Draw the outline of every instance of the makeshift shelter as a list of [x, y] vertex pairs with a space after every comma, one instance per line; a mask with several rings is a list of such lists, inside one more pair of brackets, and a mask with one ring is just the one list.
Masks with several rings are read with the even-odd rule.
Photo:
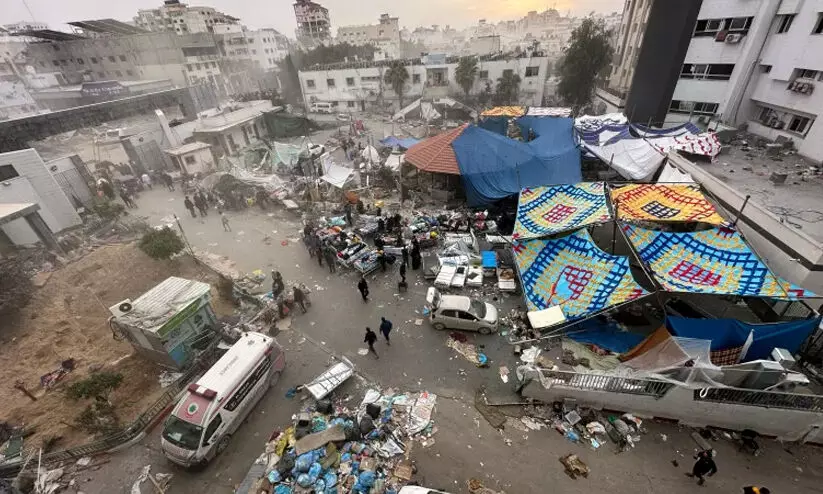
[[527, 116], [549, 117], [553, 117], [570, 118], [573, 109], [567, 107], [529, 107], [526, 113]]
[[399, 171], [402, 163], [403, 163], [405, 155], [403, 154], [393, 154], [395, 153], [389, 155], [383, 165], [393, 171]]
[[316, 127], [312, 121], [306, 117], [285, 112], [278, 108], [274, 110], [263, 112], [264, 121], [269, 131], [269, 136], [276, 139], [309, 135], [314, 128]]
[[581, 181], [580, 153], [573, 140], [572, 119], [525, 117], [517, 121], [519, 125], [534, 128], [538, 137], [533, 141], [526, 143], [514, 140], [478, 127], [467, 127], [451, 144], [454, 150], [466, 190], [467, 200], [470, 206], [484, 205], [517, 193], [525, 187], [534, 187], [549, 184], [573, 184]]
[[660, 183], [695, 183], [695, 181], [691, 175], [681, 170], [669, 162], [667, 162], [660, 174], [657, 181]]
[[617, 354], [621, 354], [628, 351], [639, 344], [643, 339], [642, 335], [623, 330], [618, 324], [614, 323], [604, 324], [599, 321], [590, 320], [581, 324], [584, 330], [578, 330], [567, 333], [567, 337], [578, 342], [597, 346]]
[[405, 138], [400, 138], [393, 136], [389, 136], [379, 141], [381, 145], [392, 148], [397, 147], [404, 149], [408, 149], [422, 141], [411, 137]]
[[626, 179], [642, 181], [648, 181], [658, 169], [665, 159], [665, 154], [643, 139], [622, 139], [612, 143], [601, 145], [594, 145], [584, 142], [584, 146], [587, 151], [615, 170]]
[[612, 219], [607, 206], [605, 184], [600, 182], [526, 188], [520, 192], [513, 238], [522, 240], [547, 236], [576, 229], [587, 225], [605, 222]]
[[718, 225], [725, 224], [726, 220], [718, 214], [713, 204], [708, 201], [701, 191], [699, 185], [657, 184], [632, 184], [624, 186], [613, 188], [610, 193], [619, 220], [630, 221], [691, 222], [700, 222]]
[[372, 163], [378, 163], [381, 161], [379, 153], [373, 146], [369, 145], [362, 150], [360, 154], [363, 159], [367, 162]]
[[481, 113], [481, 117], [519, 117], [525, 115], [526, 111], [525, 107], [519, 106], [498, 106], [485, 110]]
[[812, 293], [775, 276], [748, 246], [740, 234], [733, 230], [723, 227], [697, 232], [668, 232], [651, 230], [631, 225], [622, 225], [623, 229], [642, 262], [648, 267], [657, 283], [665, 290], [674, 292], [709, 293], [724, 295], [755, 296], [793, 299], [815, 296]]
[[460, 170], [456, 156], [451, 144], [468, 127], [468, 123], [464, 125], [429, 138], [425, 139], [419, 143], [409, 148], [405, 156], [405, 160], [420, 170], [433, 173], [442, 173], [456, 175], [460, 175]]
[[633, 279], [629, 266], [628, 258], [609, 254], [599, 249], [584, 228], [564, 237], [555, 239], [541, 239], [515, 242], [513, 248], [516, 263], [519, 270], [527, 305], [530, 310], [540, 310], [559, 305], [567, 319], [577, 319], [649, 294]]
[[639, 124], [632, 124], [631, 127], [633, 133], [639, 137], [647, 137], [651, 138], [660, 137], [673, 137], [691, 134], [695, 135], [701, 133], [700, 129], [693, 123], [688, 122], [677, 126], [665, 128], [654, 128]]
[[352, 169], [339, 165], [329, 160], [323, 160], [322, 163], [324, 174], [319, 178], [337, 188], [343, 188], [348, 180], [350, 179], [353, 173]]
[[741, 361], [746, 362], [761, 359], [769, 359], [774, 348], [784, 348], [793, 354], [797, 352], [803, 343], [820, 323], [820, 317], [804, 320], [759, 324], [753, 324], [733, 319], [695, 319], [679, 317], [667, 317], [666, 325], [674, 335], [711, 340], [712, 360], [715, 361], [715, 352], [746, 348], [746, 352]]

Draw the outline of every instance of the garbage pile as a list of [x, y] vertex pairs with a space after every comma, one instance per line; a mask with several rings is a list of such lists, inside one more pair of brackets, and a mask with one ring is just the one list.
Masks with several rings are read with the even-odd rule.
[[588, 446], [593, 449], [598, 449], [610, 442], [614, 444], [619, 452], [624, 452], [635, 446], [646, 432], [641, 419], [629, 413], [621, 415], [605, 415], [599, 411], [585, 407], [578, 407], [573, 399], [562, 402], [556, 402], [551, 405], [527, 405], [524, 410], [526, 415], [519, 420], [525, 430], [538, 430], [545, 427], [549, 427], [555, 430], [571, 442]]
[[295, 416], [293, 425], [274, 435], [255, 464], [265, 465], [265, 470], [250, 492], [254, 494], [266, 493], [285, 494], [310, 492], [324, 494], [350, 493], [363, 494], [395, 494], [410, 481], [415, 469], [410, 457], [414, 441], [418, 440], [425, 445], [433, 442], [432, 436], [436, 431], [431, 419], [437, 396], [427, 392], [403, 394], [389, 390], [383, 393], [370, 388], [357, 410], [350, 410], [341, 404], [334, 405], [328, 400], [317, 400], [310, 409]]

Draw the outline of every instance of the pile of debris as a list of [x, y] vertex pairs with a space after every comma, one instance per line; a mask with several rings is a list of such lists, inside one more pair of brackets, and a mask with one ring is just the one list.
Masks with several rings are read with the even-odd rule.
[[293, 425], [273, 435], [255, 465], [264, 466], [261, 474], [249, 492], [253, 494], [269, 493], [286, 494], [301, 492], [329, 493], [338, 492], [395, 494], [410, 481], [415, 469], [410, 457], [414, 441], [418, 440], [425, 446], [433, 445], [435, 429], [431, 419], [437, 396], [427, 392], [404, 394], [388, 390], [383, 393], [370, 388], [357, 410], [350, 410], [342, 404], [323, 399], [317, 401], [306, 411], [295, 416]]

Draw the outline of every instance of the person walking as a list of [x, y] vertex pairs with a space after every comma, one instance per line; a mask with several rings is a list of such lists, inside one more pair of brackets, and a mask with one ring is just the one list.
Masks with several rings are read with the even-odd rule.
[[281, 273], [279, 271], [273, 270], [271, 274], [272, 278], [272, 296], [273, 300], [277, 300], [282, 293], [285, 289], [284, 281], [283, 281]]
[[401, 252], [403, 263], [403, 264], [408, 265], [409, 263], [409, 253], [408, 248], [404, 245], [402, 248]]
[[119, 194], [119, 195], [121, 199], [128, 208], [134, 208], [138, 207], [136, 205], [131, 198], [128, 192], [125, 188], [121, 188]]
[[150, 190], [152, 190], [152, 180], [149, 174], [144, 172], [141, 176], [141, 180], [144, 186]]
[[329, 270], [331, 274], [335, 274], [336, 270], [336, 253], [331, 245], [327, 245], [324, 250], [324, 253]]
[[296, 284], [293, 288], [293, 295], [295, 304], [300, 306], [304, 315], [307, 311], [306, 304], [306, 296], [304, 292]]
[[188, 196], [185, 196], [184, 205], [186, 208], [190, 213], [193, 218], [197, 218], [197, 215], [195, 211], [195, 205]]
[[208, 206], [204, 196], [201, 192], [197, 192], [194, 196], [194, 202], [201, 216], [203, 217], [207, 216], [207, 210]]
[[344, 207], [345, 217], [348, 226], [352, 226], [353, 224], [352, 213], [352, 207], [351, 203], [347, 201]]
[[378, 360], [379, 356], [374, 348], [374, 344], [377, 340], [377, 334], [368, 327], [366, 327], [366, 331], [364, 341], [364, 343], [367, 343], [369, 348], [369, 352], [373, 353]]
[[360, 279], [357, 286], [361, 294], [362, 298], [364, 302], [368, 302], [369, 290], [368, 284], [364, 276], [361, 275]]
[[163, 171], [162, 178], [163, 180], [166, 185], [168, 190], [171, 191], [175, 191], [175, 189], [173, 179], [168, 173], [164, 172]]
[[713, 450], [708, 450], [702, 451], [695, 455], [696, 460], [691, 473], [687, 473], [686, 475], [698, 479], [698, 485], [704, 485], [706, 477], [710, 477], [717, 473], [717, 467], [713, 459]]
[[400, 266], [400, 270], [399, 273], [401, 277], [401, 282], [402, 284], [406, 284], [406, 274], [407, 266], [405, 261], [404, 260]]
[[221, 222], [225, 232], [232, 232], [228, 218], [223, 211], [220, 211], [219, 214], [221, 218]]
[[388, 346], [392, 345], [390, 343], [390, 339], [389, 335], [391, 331], [393, 326], [391, 321], [387, 320], [385, 317], [381, 317], [381, 323], [379, 329], [381, 333], [384, 337]]

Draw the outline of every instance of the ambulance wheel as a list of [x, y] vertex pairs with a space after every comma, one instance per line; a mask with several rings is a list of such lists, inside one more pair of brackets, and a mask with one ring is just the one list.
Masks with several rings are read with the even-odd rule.
[[216, 454], [215, 456], [219, 455], [227, 448], [230, 441], [231, 437], [230, 435], [225, 435], [225, 436], [221, 438], [217, 445], [216, 450]]
[[280, 370], [276, 372], [274, 372], [274, 373], [270, 379], [269, 387], [274, 387], [279, 381], [281, 374]]

